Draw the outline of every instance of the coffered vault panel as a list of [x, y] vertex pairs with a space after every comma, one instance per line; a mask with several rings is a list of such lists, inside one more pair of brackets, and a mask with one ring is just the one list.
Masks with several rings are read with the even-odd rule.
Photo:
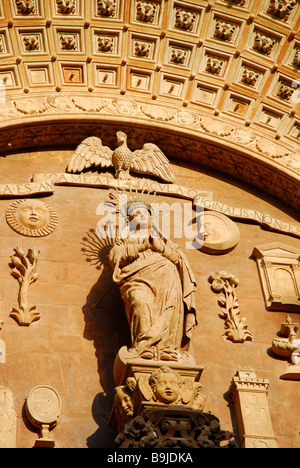
[[[109, 124], [111, 129], [126, 125], [142, 127], [137, 133], [142, 139], [147, 127], [157, 141], [167, 135], [173, 135], [172, 157], [190, 158], [236, 176], [270, 192], [297, 208], [300, 206], [299, 187], [300, 161], [300, 91], [296, 88], [300, 82], [300, 0], [214, 0], [209, 2], [205, 0], [0, 0], [0, 149], [2, 153], [15, 149], [37, 147], [59, 141], [48, 136], [58, 131], [52, 123], [63, 121], [72, 136], [79, 121], [87, 123], [78, 134], [84, 137], [93, 132], [93, 125]], [[75, 146], [78, 142], [78, 137], [67, 141]], [[65, 134], [60, 140], [66, 142]]]

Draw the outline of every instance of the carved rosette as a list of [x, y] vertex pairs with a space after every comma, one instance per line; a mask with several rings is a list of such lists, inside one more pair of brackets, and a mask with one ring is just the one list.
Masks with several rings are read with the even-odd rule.
[[235, 290], [239, 283], [239, 280], [236, 276], [225, 271], [213, 272], [210, 276], [210, 281], [212, 284], [212, 289], [218, 293], [222, 292], [223, 293], [219, 300], [219, 304], [222, 310], [221, 318], [225, 319], [225, 326], [226, 330], [224, 336], [227, 339], [235, 343], [243, 343], [247, 340], [252, 341], [252, 333], [248, 330], [248, 326], [246, 318], [240, 316], [240, 312], [239, 305]]

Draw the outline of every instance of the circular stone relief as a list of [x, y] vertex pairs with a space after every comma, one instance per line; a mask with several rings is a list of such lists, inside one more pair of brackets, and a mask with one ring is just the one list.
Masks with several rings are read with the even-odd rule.
[[49, 206], [40, 200], [34, 199], [16, 200], [11, 204], [6, 213], [6, 219], [8, 224], [13, 230], [22, 235], [30, 237], [43, 237], [49, 235], [56, 229], [58, 222], [57, 216], [54, 210]]
[[239, 241], [240, 237], [240, 232], [236, 224], [230, 219], [221, 213], [210, 211], [206, 211], [201, 213], [197, 220], [197, 225], [198, 233], [194, 243], [196, 247], [207, 253], [214, 254], [224, 254], [235, 248]]
[[51, 427], [55, 426], [57, 423], [61, 413], [61, 401], [59, 396], [57, 392], [52, 388], [48, 386], [37, 386], [31, 390], [28, 396], [26, 403], [26, 412], [29, 419], [33, 425], [39, 427], [43, 425], [48, 425]]

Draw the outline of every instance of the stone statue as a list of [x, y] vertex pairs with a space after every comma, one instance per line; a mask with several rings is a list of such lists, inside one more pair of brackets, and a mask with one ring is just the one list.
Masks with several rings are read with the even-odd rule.
[[108, 147], [103, 145], [101, 139], [97, 137], [90, 137], [84, 140], [76, 149], [68, 165], [68, 172], [75, 173], [91, 167], [114, 168], [116, 178], [125, 180], [130, 178], [129, 172], [132, 171], [137, 173], [155, 176], [167, 182], [171, 183], [175, 183], [175, 176], [167, 158], [157, 146], [151, 143], [146, 143], [141, 150], [137, 150], [133, 152], [127, 147], [127, 135], [122, 132], [117, 132], [117, 141], [118, 147], [113, 151]]
[[192, 271], [184, 255], [179, 246], [164, 237], [151, 222], [151, 207], [143, 202], [133, 201], [127, 205], [127, 230], [126, 235], [116, 239], [109, 256], [110, 263], [113, 269], [113, 281], [119, 286], [131, 332], [132, 350], [136, 357], [147, 359], [157, 359], [165, 361], [180, 361], [181, 351], [187, 349], [193, 328], [196, 324], [196, 315], [194, 294], [196, 285]]

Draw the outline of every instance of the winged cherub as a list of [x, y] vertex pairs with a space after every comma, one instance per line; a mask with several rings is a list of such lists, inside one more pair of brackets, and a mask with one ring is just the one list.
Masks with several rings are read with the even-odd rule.
[[131, 151], [127, 145], [127, 135], [120, 131], [117, 134], [117, 141], [118, 147], [113, 151], [108, 147], [103, 145], [101, 139], [97, 137], [90, 137], [84, 140], [76, 149], [68, 165], [67, 171], [72, 173], [81, 172], [85, 169], [92, 167], [98, 167], [105, 168], [114, 167], [116, 179], [130, 179], [130, 171], [142, 174], [146, 174], [158, 177], [166, 182], [171, 183], [175, 183], [175, 176], [167, 158], [161, 150], [154, 144], [150, 143], [146, 143], [141, 150]]

